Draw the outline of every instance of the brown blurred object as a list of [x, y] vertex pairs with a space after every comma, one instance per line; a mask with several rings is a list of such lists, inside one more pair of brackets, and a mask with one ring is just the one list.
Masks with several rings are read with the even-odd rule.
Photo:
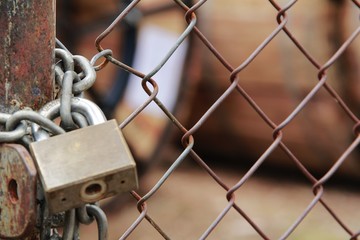
[[[317, 76], [318, 70], [310, 63], [284, 34], [280, 33], [239, 75], [241, 87], [249, 94], [275, 124], [280, 124], [295, 108], [318, 82]], [[283, 132], [286, 145], [293, 151], [303, 164], [316, 173], [325, 173], [334, 162], [352, 142], [353, 136], [352, 128], [353, 124], [327, 91], [321, 90]], [[199, 11], [199, 29], [228, 61], [234, 67], [238, 67], [277, 26], [273, 6], [262, 1], [242, 0], [208, 1]], [[210, 158], [219, 156], [223, 159], [232, 159], [240, 163], [254, 162], [272, 142], [272, 128], [254, 111], [240, 94], [233, 92], [195, 134], [195, 149]], [[320, 64], [324, 64], [353, 31], [358, 21], [357, 14], [351, 14], [353, 9], [350, 1], [308, 1], [297, 2], [289, 12], [288, 28]], [[208, 49], [201, 48], [199, 55], [201, 56], [201, 66], [200, 83], [192, 103], [188, 105], [192, 110], [188, 125], [193, 125], [230, 85], [230, 72], [221, 65]], [[353, 111], [359, 113], [359, 44], [353, 43], [330, 71], [328, 81], [346, 101]], [[339, 170], [339, 175], [360, 178], [360, 165], [358, 152], [354, 152]], [[267, 163], [271, 165], [293, 166], [293, 162], [280, 150], [273, 153]]]
[[[64, 44], [68, 48], [72, 54], [80, 54], [90, 59], [98, 52], [95, 46], [95, 40], [100, 33], [111, 23], [122, 10], [121, 2], [114, 0], [97, 1], [99, 0], [89, 1], [82, 0], [80, 1], [72, 1], [67, 0], [63, 1], [57, 1], [57, 36]], [[105, 97], [106, 93], [111, 89], [116, 79], [118, 68], [111, 64], [108, 64], [104, 70], [97, 72], [97, 79], [91, 91], [96, 94], [97, 98]], [[123, 29], [120, 25], [113, 32], [109, 38], [105, 39], [104, 44], [107, 49], [111, 49], [113, 51], [113, 55], [117, 57], [121, 56], [121, 47], [123, 43]], [[92, 98], [91, 94], [87, 94], [87, 98]], [[101, 59], [96, 63], [98, 64], [104, 59]]]
[[[132, 146], [135, 154], [138, 158], [139, 161], [148, 162], [152, 159], [158, 157], [161, 151], [163, 151], [162, 147], [163, 141], [169, 137], [168, 132], [169, 131], [168, 126], [171, 124], [164, 114], [160, 116], [156, 114], [142, 112], [124, 129], [124, 133]], [[162, 0], [154, 0], [152, 1], [144, 1], [142, 5], [141, 2], [138, 7], [144, 12], [144, 16], [139, 23], [138, 27], [138, 31], [148, 27], [155, 26], [160, 29], [176, 36], [179, 36], [186, 27], [186, 23], [183, 17], [183, 12], [177, 8], [175, 8], [176, 4], [169, 5], [168, 9], [159, 13], [151, 14], [148, 15], [145, 13], [155, 11], [157, 9], [161, 9], [163, 5], [168, 5]], [[129, 103], [125, 101], [121, 101], [115, 110], [116, 118], [120, 120], [126, 119], [135, 109], [129, 105]], [[139, 78], [139, 87], [142, 81]], [[178, 90], [174, 90], [174, 96]], [[188, 82], [185, 78], [184, 81]], [[164, 89], [169, 90], [173, 89]]]

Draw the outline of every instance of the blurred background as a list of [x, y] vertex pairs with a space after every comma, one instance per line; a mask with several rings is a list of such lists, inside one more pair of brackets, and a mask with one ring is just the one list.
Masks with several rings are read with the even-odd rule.
[[[273, 129], [254, 109], [244, 96], [235, 91], [230, 94], [193, 135], [195, 140], [194, 149], [208, 165], [229, 186], [233, 186], [266, 150], [273, 141]], [[319, 69], [306, 58], [284, 32], [280, 32], [251, 63], [238, 74], [241, 87], [262, 110], [274, 124], [278, 125], [288, 117], [318, 82]], [[230, 86], [230, 72], [192, 32], [185, 40], [170, 59], [154, 77], [159, 86], [159, 98], [188, 130], [197, 123], [206, 112]], [[311, 184], [303, 175], [288, 156], [279, 148], [273, 152], [250, 180], [236, 192], [237, 201], [271, 238], [278, 238], [304, 210], [313, 197]], [[210, 176], [189, 157], [170, 177], [161, 189], [148, 203], [151, 215], [174, 239], [198, 239], [201, 235], [227, 204], [226, 193]], [[116, 27], [100, 44], [105, 49], [111, 49], [116, 59], [144, 73], [150, 72], [162, 59], [184, 31], [188, 25], [184, 17], [185, 12], [171, 0], [143, 0]], [[323, 87], [296, 117], [283, 130], [283, 141], [290, 150], [315, 177], [320, 178], [327, 172], [354, 140], [354, 123], [329, 93]], [[278, 25], [276, 18], [278, 12], [269, 2], [260, 0], [224, 0], [220, 1], [208, 1], [196, 11], [198, 28], [233, 68], [240, 66], [269, 35]], [[313, 1], [307, 0], [298, 2], [286, 12], [288, 19], [287, 28], [320, 65], [324, 65], [359, 26], [359, 8], [350, 0], [331, 0]], [[154, 102], [153, 102], [123, 129], [138, 166], [140, 181], [140, 195], [149, 191], [182, 152], [181, 138], [183, 134]], [[98, 52], [93, 42], [106, 29], [131, 1], [108, 0], [104, 1], [63, 0], [57, 2], [57, 36], [72, 53], [84, 55], [90, 59]], [[112, 64], [99, 71], [96, 83], [86, 96], [94, 101], [101, 107], [108, 118], [116, 118], [120, 123], [147, 99], [138, 77]], [[359, 231], [360, 203], [359, 185], [360, 181], [360, 168], [359, 153], [358, 149], [350, 154], [326, 186], [326, 198], [352, 230]], [[328, 82], [355, 115], [359, 117], [360, 95], [360, 40], [358, 36], [327, 71]], [[349, 239], [348, 235], [322, 206], [316, 206], [289, 239]], [[120, 196], [103, 202], [108, 215], [110, 226], [110, 239], [118, 239], [138, 216], [134, 199], [130, 196]], [[229, 213], [211, 235], [209, 239], [262, 239], [236, 211]], [[129, 239], [163, 239], [145, 219]], [[82, 234], [94, 237], [96, 226], [92, 225], [84, 228]], [[285, 6], [289, 1], [278, 1], [279, 6]], [[187, 6], [192, 6], [191, 1], [186, 1]]]

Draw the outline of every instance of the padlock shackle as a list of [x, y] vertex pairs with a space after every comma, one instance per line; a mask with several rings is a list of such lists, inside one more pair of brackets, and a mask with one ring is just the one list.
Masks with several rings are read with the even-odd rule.
[[[98, 124], [103, 123], [107, 120], [103, 112], [97, 105], [90, 101], [84, 98], [74, 97], [71, 101], [71, 111], [79, 113], [83, 115], [87, 120], [89, 125], [94, 125]], [[42, 107], [39, 111], [39, 114], [49, 119], [54, 119], [60, 116], [60, 99], [56, 99], [50, 102]], [[31, 126], [35, 142], [49, 138], [49, 134], [37, 124], [33, 123]]]

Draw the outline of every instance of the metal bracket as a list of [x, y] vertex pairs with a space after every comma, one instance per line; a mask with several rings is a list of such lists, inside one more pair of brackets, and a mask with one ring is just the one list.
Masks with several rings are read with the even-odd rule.
[[26, 149], [22, 145], [14, 144], [1, 144], [0, 147], [0, 239], [24, 239], [33, 234], [36, 222], [36, 216], [37, 209], [36, 200], [37, 172], [31, 156]]

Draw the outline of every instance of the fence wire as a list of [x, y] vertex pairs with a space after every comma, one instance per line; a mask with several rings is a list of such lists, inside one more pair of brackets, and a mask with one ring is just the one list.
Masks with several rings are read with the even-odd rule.
[[[151, 103], [155, 103], [160, 110], [166, 115], [170, 123], [182, 132], [181, 141], [183, 147], [182, 152], [172, 160], [172, 164], [153, 187], [143, 195], [133, 190], [131, 194], [137, 202], [138, 217], [119, 239], [127, 239], [142, 221], [148, 221], [163, 238], [167, 240], [171, 237], [149, 213], [149, 202], [179, 166], [186, 161], [194, 161], [210, 175], [216, 184], [225, 190], [224, 196], [228, 203], [202, 234], [199, 239], [204, 239], [210, 236], [232, 209], [236, 211], [243, 219], [247, 221], [260, 238], [271, 239], [271, 233], [265, 231], [250, 214], [246, 213], [241, 204], [235, 201], [239, 191], [244, 185], [259, 169], [278, 148], [285, 154], [287, 161], [293, 163], [301, 174], [308, 182], [309, 189], [313, 194], [313, 198], [294, 222], [289, 223], [290, 227], [278, 239], [287, 239], [317, 205], [321, 205], [327, 210], [329, 214], [347, 234], [349, 239], [358, 239], [360, 233], [359, 229], [352, 229], [343, 218], [336, 213], [336, 206], [329, 204], [324, 196], [325, 184], [330, 181], [347, 160], [356, 150], [360, 141], [360, 121], [356, 114], [359, 106], [355, 109], [343, 99], [350, 97], [346, 95], [341, 96], [329, 82], [329, 72], [333, 71], [334, 65], [339, 64], [341, 56], [359, 41], [360, 28], [358, 22], [353, 28], [347, 26], [353, 32], [340, 40], [337, 49], [329, 49], [334, 53], [324, 61], [316, 59], [313, 55], [296, 36], [296, 29], [288, 27], [289, 20], [300, 1], [281, 1], [281, 5], [274, 0], [262, 1], [262, 5], [273, 7], [273, 19], [276, 26], [248, 56], [245, 60], [239, 59], [240, 64], [236, 65], [231, 64], [226, 55], [221, 52], [211, 41], [201, 29], [210, 28], [203, 22], [199, 21], [200, 11], [205, 5], [216, 1], [200, 1], [185, 5], [181, 0], [165, 1], [160, 7], [147, 10], [152, 13], [160, 13], [169, 8], [175, 8], [182, 12], [187, 25], [177, 40], [152, 70], [148, 72], [142, 72], [136, 69], [113, 56], [104, 42], [113, 37], [111, 33], [122, 24], [128, 21], [127, 17], [136, 12], [140, 0], [134, 0], [125, 5], [121, 13], [114, 17], [112, 23], [96, 38], [95, 45], [100, 54], [99, 59], [106, 59], [98, 68], [101, 72], [106, 65], [113, 65], [142, 79], [140, 83], [144, 91], [148, 95], [148, 99], [120, 123], [123, 130]], [[210, 167], [196, 150], [197, 141], [195, 135], [204, 125], [207, 120], [213, 116], [215, 111], [222, 108], [229, 96], [236, 94], [240, 96], [246, 103], [257, 114], [256, 118], [264, 122], [271, 131], [268, 137], [273, 139], [237, 183], [230, 185], [223, 181], [214, 169]], [[227, 74], [222, 74], [221, 79], [227, 79], [226, 89], [222, 90], [221, 94], [191, 126], [187, 127], [166, 106], [158, 97], [159, 89], [155, 75], [160, 71], [177, 50], [186, 40], [195, 41], [214, 59], [218, 68], [225, 68]], [[310, 81], [312, 85], [287, 116], [281, 122], [270, 117], [266, 112], [245, 88], [243, 84], [242, 74], [255, 62], [263, 52], [272, 47], [271, 43], [286, 34], [286, 44], [295, 46], [301, 52], [301, 56], [316, 72], [311, 79], [306, 79], [302, 81]], [[318, 94], [325, 91], [334, 100], [342, 111], [342, 117], [346, 117], [352, 126], [353, 136], [350, 143], [325, 172], [320, 176], [315, 176], [298, 155], [287, 143], [286, 139], [287, 129], [309, 106], [312, 102], [317, 101]], [[350, 4], [355, 18], [359, 16], [360, 4], [357, 0], [347, 1], [327, 1]], [[236, 26], [229, 24], [224, 24], [221, 28], [232, 28], [233, 38], [238, 38]], [[274, 60], [263, 67], [274, 68], [283, 63]], [[350, 81], [346, 70], [337, 82], [343, 82]], [[257, 10], [260, 6], [254, 6], [254, 11], [251, 15], [254, 22], [259, 16]], [[232, 7], [242, 8], [241, 1]], [[233, 51], [248, 47], [239, 45]], [[190, 45], [190, 52], [194, 50], [194, 45]], [[274, 105], [273, 109], [282, 107]], [[314, 5], [319, 2], [311, 1]], [[337, 20], [329, 23], [335, 24]], [[194, 63], [188, 59], [188, 63]], [[238, 111], [242, 111], [240, 105]], [[308, 127], [311, 128], [311, 120]], [[358, 88], [355, 92], [360, 93]]]

